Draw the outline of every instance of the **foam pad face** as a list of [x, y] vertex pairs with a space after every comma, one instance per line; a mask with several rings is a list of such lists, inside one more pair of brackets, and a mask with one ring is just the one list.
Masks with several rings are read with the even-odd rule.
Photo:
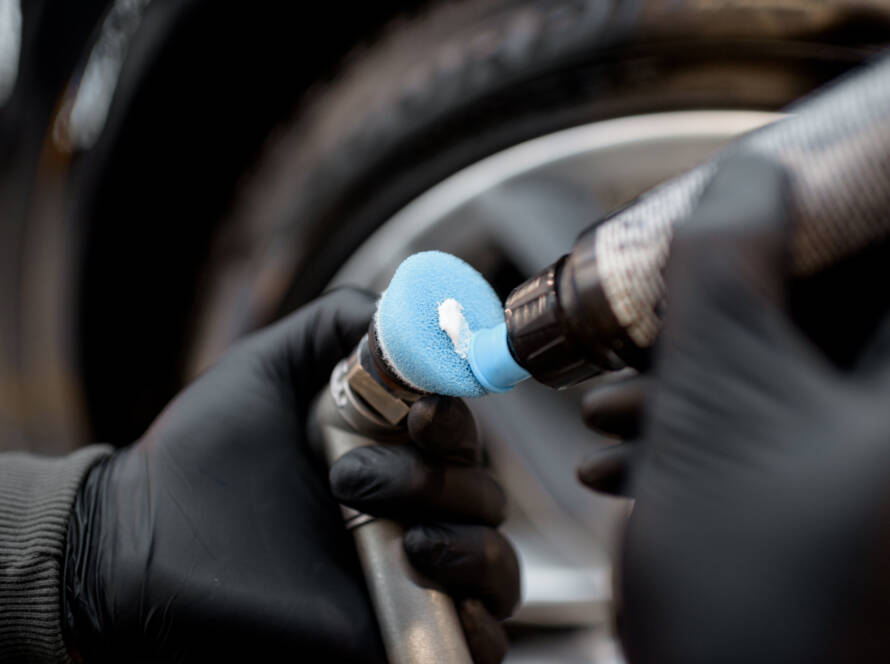
[[450, 298], [456, 300], [463, 308], [463, 314], [472, 333], [504, 322], [504, 312], [499, 298], [481, 274], [459, 258], [439, 251], [430, 251], [412, 255], [399, 266], [386, 290], [380, 298], [375, 318], [377, 341], [385, 360], [403, 382], [422, 391], [461, 397], [477, 397], [488, 393], [474, 375], [467, 360], [456, 352], [452, 340], [439, 325], [439, 305]]

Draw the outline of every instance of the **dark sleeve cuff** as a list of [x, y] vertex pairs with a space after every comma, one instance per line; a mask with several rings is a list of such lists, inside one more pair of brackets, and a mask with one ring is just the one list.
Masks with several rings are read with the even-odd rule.
[[56, 663], [69, 661], [62, 635], [61, 618], [61, 590], [64, 549], [69, 517], [79, 486], [89, 467], [112, 452], [111, 447], [96, 445], [81, 449], [65, 457], [42, 457], [21, 453], [0, 453], [0, 662]]

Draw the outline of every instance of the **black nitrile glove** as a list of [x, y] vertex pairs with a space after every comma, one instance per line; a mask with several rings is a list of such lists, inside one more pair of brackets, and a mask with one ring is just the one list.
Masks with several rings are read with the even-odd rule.
[[792, 288], [785, 270], [788, 263], [787, 178], [776, 166], [751, 158], [738, 158], [722, 168], [692, 217], [676, 231], [667, 277], [668, 308], [652, 372], [600, 387], [587, 398], [587, 420], [600, 429], [635, 440], [602, 453], [579, 470], [580, 477], [597, 489], [629, 494], [637, 499], [626, 533], [619, 577], [619, 628], [627, 656], [633, 664], [885, 662], [890, 660], [890, 395], [890, 320], [887, 316], [849, 362], [841, 366], [803, 330], [791, 312]]
[[616, 496], [628, 497], [630, 492], [630, 480], [639, 458], [640, 444], [639, 439], [642, 427], [645, 401], [652, 379], [648, 374], [641, 374], [629, 369], [618, 373], [598, 378], [582, 400], [582, 414], [587, 426], [600, 433], [615, 439], [615, 445], [600, 448], [583, 461], [577, 470], [578, 477], [582, 483], [595, 491]]
[[[141, 440], [91, 469], [77, 498], [70, 523], [65, 564], [64, 620], [69, 647], [86, 662], [221, 661], [383, 662], [385, 658], [355, 550], [330, 487], [327, 471], [307, 445], [306, 417], [312, 399], [326, 383], [336, 362], [350, 352], [368, 326], [375, 300], [359, 291], [339, 290], [316, 301], [281, 322], [243, 342], [169, 404]], [[504, 517], [504, 496], [496, 482], [472, 465], [479, 457], [474, 425], [465, 404], [441, 397], [418, 400], [409, 414], [410, 433], [420, 449], [393, 446], [358, 449], [340, 459], [331, 473], [338, 497], [371, 512], [400, 517], [397, 502], [416, 506], [404, 541], [413, 563], [461, 600], [461, 616], [478, 663], [500, 662], [507, 644], [496, 619], [508, 615], [518, 600], [518, 571], [515, 553], [494, 529]]]

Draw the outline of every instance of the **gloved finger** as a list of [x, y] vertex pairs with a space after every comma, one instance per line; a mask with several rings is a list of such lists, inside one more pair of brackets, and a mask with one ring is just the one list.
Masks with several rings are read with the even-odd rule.
[[506, 498], [500, 485], [481, 468], [446, 466], [429, 463], [418, 449], [407, 445], [372, 445], [353, 450], [342, 456], [332, 465], [329, 476], [333, 494], [338, 501], [362, 512], [405, 522], [427, 521], [433, 519], [499, 525], [505, 517]]
[[606, 494], [625, 497], [632, 497], [630, 479], [635, 465], [639, 457], [640, 441], [629, 441], [624, 443], [607, 447], [597, 451], [588, 456], [577, 468], [577, 475], [580, 481], [592, 490]]
[[645, 374], [629, 374], [619, 378], [596, 384], [586, 393], [582, 400], [582, 415], [588, 427], [600, 433], [624, 439], [639, 437], [643, 416], [643, 411], [646, 394], [651, 384], [651, 378]]
[[520, 582], [518, 558], [512, 546], [506, 538], [495, 529], [479, 525], [444, 523], [431, 524], [427, 523], [408, 528], [404, 536], [404, 548], [412, 564], [429, 578], [440, 584], [452, 595], [478, 599], [495, 618], [503, 619], [511, 615], [518, 603], [520, 595]]
[[251, 338], [248, 343], [261, 359], [263, 369], [274, 372], [283, 380], [287, 381], [307, 399], [315, 395], [329, 379], [335, 364], [350, 353], [367, 330], [376, 306], [376, 294], [350, 287], [342, 287], [328, 292]]
[[469, 409], [461, 399], [435, 395], [431, 395], [420, 399], [412, 405], [407, 418], [407, 425], [410, 437], [420, 449], [434, 457], [450, 463], [465, 465], [473, 465], [479, 462], [481, 457], [478, 434], [475, 421]]
[[466, 599], [458, 604], [458, 613], [466, 640], [473, 659], [474, 664], [499, 664], [506, 656], [509, 645], [505, 630], [500, 623], [485, 607], [480, 601], [473, 599]]

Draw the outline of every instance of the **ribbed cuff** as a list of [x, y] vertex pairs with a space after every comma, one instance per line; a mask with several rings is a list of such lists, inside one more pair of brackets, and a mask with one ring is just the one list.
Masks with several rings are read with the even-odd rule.
[[51, 458], [19, 453], [0, 453], [0, 662], [45, 664], [70, 661], [63, 641], [61, 623], [61, 581], [65, 541], [69, 518], [77, 490], [87, 470], [100, 459], [111, 453], [111, 447], [97, 445], [84, 448], [65, 457]]

